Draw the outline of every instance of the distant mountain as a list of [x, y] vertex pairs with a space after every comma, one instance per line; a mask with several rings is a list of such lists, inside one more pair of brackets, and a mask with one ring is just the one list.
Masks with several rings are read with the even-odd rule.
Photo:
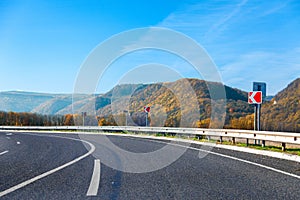
[[72, 96], [70, 95], [60, 95], [62, 96], [57, 96], [44, 102], [33, 109], [31, 112], [46, 114], [55, 114], [72, 104]]
[[[31, 92], [13, 91], [7, 92], [0, 92], [0, 111], [4, 111], [9, 112], [9, 111], [18, 112], [31, 112], [35, 113], [52, 115], [57, 114], [63, 114], [72, 113], [72, 94], [60, 94], [38, 93]], [[74, 99], [74, 106], [77, 102], [84, 101], [81, 106], [87, 103], [91, 97], [91, 95], [77, 95]], [[63, 112], [64, 109], [67, 112]]]
[[10, 91], [8, 92], [0, 92], [0, 110], [5, 111], [26, 112], [31, 112], [37, 107], [41, 104], [55, 98], [59, 96], [60, 95], [48, 94], [40, 93], [26, 92], [14, 91]]
[[[211, 96], [210, 92], [215, 92], [214, 97], [215, 106], [221, 106], [221, 104], [227, 102], [227, 116], [224, 116], [219, 115], [220, 119], [226, 117], [227, 123], [231, 117], [241, 117], [253, 112], [253, 108], [247, 104], [247, 93], [240, 90], [225, 86], [219, 83], [211, 82], [195, 79], [182, 79], [174, 82], [139, 85], [124, 85], [118, 86], [108, 93], [103, 95], [103, 98], [107, 98], [111, 99], [112, 103], [102, 106], [96, 106], [97, 114], [103, 118], [109, 118], [109, 116], [113, 114], [115, 119], [118, 124], [124, 124], [124, 109], [128, 110], [134, 123], [142, 126], [145, 122], [140, 119], [145, 119], [143, 109], [146, 105], [151, 106], [151, 125], [155, 126], [159, 125], [172, 126], [198, 126], [197, 123], [203, 123], [203, 126], [208, 126], [211, 113]], [[225, 87], [226, 99], [216, 91], [222, 91], [222, 87]], [[165, 120], [154, 118], [164, 116]], [[183, 116], [185, 119], [186, 123], [181, 122]], [[159, 124], [164, 120], [165, 124]], [[156, 112], [159, 116], [154, 116]], [[119, 119], [115, 116], [120, 116]], [[182, 105], [187, 105], [183, 107]]]
[[[219, 87], [224, 87], [221, 83], [206, 82], [202, 80], [194, 79], [182, 79], [174, 82], [149, 84], [131, 84], [119, 85], [115, 87], [110, 91], [102, 95], [76, 95], [73, 102], [71, 94], [56, 94], [38, 93], [13, 91], [9, 92], [0, 92], [0, 110], [4, 111], [25, 112], [33, 112], [43, 114], [66, 114], [75, 112], [77, 113], [86, 112], [91, 113], [96, 110], [98, 115], [105, 116], [112, 114], [111, 104], [113, 105], [113, 109], [123, 112], [124, 108], [128, 108], [133, 112], [141, 112], [144, 105], [161, 105], [167, 108], [167, 112], [175, 118], [176, 118], [176, 110], [180, 109], [178, 100], [176, 96], [185, 96], [185, 92], [182, 88], [184, 83], [187, 81], [191, 88], [195, 93], [194, 97], [190, 97], [190, 101], [194, 100], [198, 102], [203, 112], [202, 118], [208, 118], [210, 114], [209, 106], [210, 102], [210, 97], [209, 88], [214, 88], [214, 92]], [[239, 116], [250, 111], [246, 104], [247, 96], [246, 92], [225, 86], [228, 105], [231, 107], [235, 107], [235, 110], [240, 113], [235, 115]], [[124, 105], [123, 103], [127, 98], [129, 105]], [[217, 93], [215, 98], [219, 98]]]
[[[104, 94], [90, 95], [77, 95], [73, 97], [71, 94], [50, 94], [14, 91], [6, 92], [0, 92], [0, 111], [29, 112], [52, 115], [57, 114], [63, 115], [75, 112], [80, 116], [81, 112], [86, 112], [93, 115], [95, 111], [102, 125], [118, 123], [120, 125], [125, 125], [125, 111], [129, 114], [128, 123], [141, 125], [145, 125], [145, 114], [143, 111], [143, 106], [151, 106], [150, 118], [149, 119], [152, 126], [186, 126], [182, 121], [182, 116], [186, 117], [187, 126], [200, 127], [208, 127], [211, 115], [211, 106], [213, 101], [217, 113], [221, 105], [226, 102], [226, 116], [219, 116], [218, 120], [224, 117], [228, 128], [249, 128], [253, 127], [253, 106], [247, 103], [247, 93], [238, 89], [224, 86], [220, 83], [211, 82], [195, 79], [181, 79], [175, 82], [171, 82], [148, 84], [131, 84], [119, 85], [115, 87], [110, 91]], [[300, 78], [298, 78], [275, 96], [269, 98], [262, 106], [261, 125], [264, 130], [287, 130], [294, 131], [300, 129]], [[219, 95], [220, 93], [211, 94], [210, 91], [219, 91], [225, 87], [226, 99]], [[95, 125], [98, 121], [89, 122], [87, 119], [86, 123]], [[213, 94], [214, 100], [210, 99]], [[182, 107], [183, 103], [188, 106]], [[241, 122], [245, 125], [240, 126]]]

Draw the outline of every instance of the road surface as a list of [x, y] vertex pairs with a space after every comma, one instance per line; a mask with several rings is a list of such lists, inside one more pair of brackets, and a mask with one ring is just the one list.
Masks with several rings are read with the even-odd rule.
[[[295, 162], [217, 148], [212, 149], [211, 153], [200, 159], [199, 154], [200, 145], [191, 145], [181, 157], [167, 167], [149, 173], [129, 173], [114, 169], [101, 161], [101, 153], [108, 152], [107, 156], [111, 157], [112, 162], [117, 160], [121, 163], [122, 159], [99, 143], [106, 135], [83, 135], [55, 133], [23, 133], [6, 131], [8, 132], [0, 132], [0, 199], [127, 199], [253, 199], [300, 199], [300, 164]], [[151, 152], [160, 149], [165, 146], [168, 141], [116, 136], [107, 136], [114, 144], [125, 150], [137, 153]], [[182, 148], [179, 144], [173, 148]]]

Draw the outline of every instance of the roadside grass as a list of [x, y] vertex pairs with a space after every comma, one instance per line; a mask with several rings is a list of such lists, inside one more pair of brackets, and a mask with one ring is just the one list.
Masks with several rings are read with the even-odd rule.
[[300, 148], [286, 148], [286, 150], [284, 151], [282, 151], [282, 147], [280, 146], [268, 146], [262, 147], [261, 145], [257, 144], [248, 144], [248, 147], [246, 143], [237, 142], [234, 144], [230, 141], [222, 141], [222, 144], [221, 142], [217, 140], [212, 140], [202, 139], [198, 140], [197, 138], [194, 140], [204, 142], [210, 142], [219, 144], [228, 145], [236, 146], [250, 148], [259, 150], [263, 150], [277, 152], [282, 152], [286, 153], [300, 156]]
[[[277, 152], [282, 152], [294, 155], [296, 155], [300, 156], [300, 148], [286, 148], [285, 152], [284, 150], [283, 152], [281, 146], [268, 146], [262, 147], [261, 145], [257, 144], [248, 144], [248, 147], [246, 143], [237, 142], [234, 144], [230, 141], [222, 141], [222, 144], [219, 140], [209, 139], [205, 138], [189, 137], [185, 135], [180, 135], [182, 136], [172, 134], [154, 133], [151, 134], [140, 134], [143, 135], [150, 135], [158, 137], [173, 138], [178, 138], [196, 141], [202, 142], [213, 143], [219, 144], [236, 146], [250, 148], [259, 150], [263, 150]], [[129, 133], [127, 134], [131, 134], [133, 133]]]
[[[277, 152], [283, 152], [282, 149], [281, 147], [277, 146], [268, 146], [262, 147], [261, 145], [255, 144], [257, 145], [253, 144], [249, 144], [248, 146], [244, 143], [237, 143], [236, 146], [246, 147], [260, 150], [265, 150]], [[286, 150], [284, 152], [287, 153], [300, 156], [300, 148], [286, 148]]]

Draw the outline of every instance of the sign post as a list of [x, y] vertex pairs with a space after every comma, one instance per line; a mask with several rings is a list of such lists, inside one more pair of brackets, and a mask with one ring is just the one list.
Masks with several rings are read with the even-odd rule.
[[148, 114], [150, 111], [150, 106], [144, 106], [144, 111], [146, 114], [146, 128], [148, 125]]
[[128, 114], [128, 110], [125, 110], [123, 111], [125, 115], [125, 126], [129, 125], [128, 124], [128, 119], [127, 118]]
[[[260, 82], [253, 82], [253, 91], [249, 92], [248, 95], [248, 102], [249, 104], [253, 104], [255, 105], [254, 110], [254, 130], [260, 131], [261, 127], [260, 126], [261, 105], [266, 96], [266, 83]], [[265, 142], [266, 141], [262, 141], [262, 146], [264, 146]], [[256, 141], [255, 139], [255, 143], [256, 145]], [[258, 142], [259, 144], [259, 141]]]
[[85, 126], [85, 118], [87, 114], [87, 112], [82, 112], [82, 125]]

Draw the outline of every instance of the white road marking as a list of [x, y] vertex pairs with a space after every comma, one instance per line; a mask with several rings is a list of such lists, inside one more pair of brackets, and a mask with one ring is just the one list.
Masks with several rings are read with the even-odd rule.
[[[104, 134], [107, 135], [117, 135], [123, 137], [130, 137], [139, 138], [150, 139], [149, 141], [154, 142], [168, 144], [181, 147], [203, 152], [215, 155], [228, 158], [234, 160], [241, 162], [242, 162], [260, 167], [266, 169], [279, 173], [292, 177], [299, 179], [300, 179], [300, 176], [292, 173], [287, 172], [271, 167], [246, 160], [238, 158], [224, 154], [214, 152], [205, 150], [183, 145], [165, 142], [160, 140], [160, 138], [140, 136], [134, 135], [130, 135], [112, 134]], [[172, 138], [161, 138], [164, 139], [172, 140]], [[186, 142], [188, 141], [178, 140], [182, 142]], [[154, 140], [150, 140], [152, 139], [156, 139]], [[174, 141], [176, 141], [175, 138]], [[205, 145], [204, 143], [203, 145]]]
[[[193, 150], [200, 151], [211, 154], [227, 158], [238, 161], [253, 165], [263, 168], [283, 174], [289, 176], [299, 179], [300, 179], [300, 176], [292, 173], [287, 172], [271, 167], [261, 164], [260, 164], [246, 160], [242, 159], [227, 155], [210, 151], [205, 150], [192, 147], [182, 145], [178, 144], [163, 142], [164, 141], [160, 141], [158, 142], [172, 145], [177, 146], [184, 148], [192, 149]], [[159, 141], [154, 141], [157, 142]]]
[[8, 139], [10, 139], [10, 137], [5, 137]]
[[21, 144], [18, 140], [17, 143], [18, 145]]
[[[126, 137], [140, 138], [147, 139], [151, 139], [147, 141], [168, 144], [181, 147], [183, 148], [187, 148], [208, 153], [219, 156], [224, 157], [241, 162], [242, 162], [253, 165], [263, 168], [279, 173], [292, 177], [299, 179], [300, 179], [300, 176], [292, 173], [287, 172], [271, 167], [246, 160], [230, 156], [223, 154], [196, 148], [182, 145], [178, 144], [170, 143], [162, 141], [161, 140], [161, 138], [159, 138], [148, 136], [131, 135], [117, 134], [113, 133], [109, 134], [110, 133], [106, 133], [103, 135], [108, 135]], [[171, 138], [162, 138], [162, 139], [166, 139], [172, 141], [177, 141], [189, 143], [190, 142], [182, 140], [178, 140]], [[209, 145], [207, 144], [200, 144], [203, 145]], [[270, 157], [269, 155], [265, 155], [265, 156], [269, 156]], [[298, 162], [300, 161], [296, 161], [294, 162]], [[219, 147], [222, 148], [224, 147]], [[250, 153], [252, 152], [247, 152]], [[279, 157], [274, 157], [277, 158]]]
[[101, 164], [99, 159], [96, 159], [94, 162], [94, 168], [90, 184], [89, 188], [86, 195], [89, 196], [97, 196], [97, 194], [100, 182], [101, 170]]
[[[104, 134], [107, 135], [111, 135], [127, 137], [137, 137], [147, 139], [158, 139], [155, 141], [156, 140], [151, 140], [149, 141], [155, 142], [168, 144], [185, 148], [193, 149], [193, 150], [206, 152], [212, 154], [219, 156], [224, 157], [242, 162], [260, 167], [279, 173], [299, 179], [300, 179], [300, 176], [295, 174], [290, 173], [274, 168], [264, 165], [253, 162], [247, 160], [241, 159], [223, 154], [204, 150], [202, 149], [198, 149], [193, 147], [189, 147], [182, 145], [160, 141], [159, 142], [160, 138], [146, 137], [128, 135], [110, 134]], [[90, 145], [92, 148], [88, 153], [64, 165], [57, 168], [56, 168], [54, 172], [48, 171], [50, 172], [45, 172], [47, 173], [51, 172], [52, 173], [48, 174], [49, 175], [70, 165], [75, 163], [91, 154], [95, 149], [94, 145], [86, 141], [77, 139], [55, 136], [42, 135], [30, 134], [28, 132], [28, 135], [42, 136], [51, 137], [55, 137], [68, 139], [80, 141], [84, 142]], [[31, 179], [13, 187], [14, 189], [11, 188], [2, 192], [0, 192], [0, 197], [1, 197], [7, 194], [25, 186], [48, 175], [42, 175], [38, 176], [39, 178], [35, 177], [34, 180], [22, 186], [18, 186], [20, 185], [33, 179]], [[66, 133], [64, 132], [57, 132], [60, 133]], [[75, 133], [78, 134], [84, 134], [82, 133]], [[100, 171], [99, 169], [99, 173], [100, 175]], [[166, 138], [169, 139], [170, 141], [170, 138]]]
[[23, 133], [24, 134], [36, 136], [45, 137], [54, 137], [61, 138], [78, 141], [88, 144], [91, 148], [87, 153], [65, 164], [46, 172], [28, 180], [21, 183], [10, 188], [0, 192], [0, 197], [1, 197], [10, 193], [14, 191], [24, 187], [36, 181], [52, 174], [69, 166], [75, 163], [92, 154], [95, 150], [95, 146], [91, 143], [87, 141], [78, 139], [65, 137], [59, 136], [40, 135], [35, 134]]
[[[277, 152], [264, 150], [252, 149], [253, 148], [235, 146], [218, 144], [206, 142], [202, 142], [190, 140], [175, 138], [160, 137], [152, 136], [148, 136], [142, 135], [144, 136], [138, 135], [125, 134], [111, 133], [101, 133], [101, 135], [108, 136], [117, 136], [129, 138], [138, 138], [154, 140], [165, 140], [174, 141], [200, 145], [207, 146], [211, 146], [219, 148], [248, 153], [260, 155], [281, 159], [288, 160], [300, 163], [300, 156], [296, 155], [289, 154], [281, 152]], [[100, 134], [98, 133], [88, 133], [89, 135], [96, 134]]]
[[3, 155], [9, 152], [7, 149], [6, 151], [0, 152], [0, 155]]
[[[283, 174], [289, 176], [299, 179], [300, 179], [300, 176], [292, 173], [287, 172], [271, 167], [261, 164], [257, 163], [242, 159], [226, 155], [218, 153], [213, 152], [209, 152], [209, 153], [220, 156], [228, 158], [242, 162], [249, 164], [250, 164], [263, 168]], [[197, 150], [206, 152], [205, 150], [199, 149]], [[196, 151], [196, 148], [191, 147], [191, 149], [195, 149]]]
[[6, 136], [11, 136], [13, 134], [11, 133], [7, 133]]

